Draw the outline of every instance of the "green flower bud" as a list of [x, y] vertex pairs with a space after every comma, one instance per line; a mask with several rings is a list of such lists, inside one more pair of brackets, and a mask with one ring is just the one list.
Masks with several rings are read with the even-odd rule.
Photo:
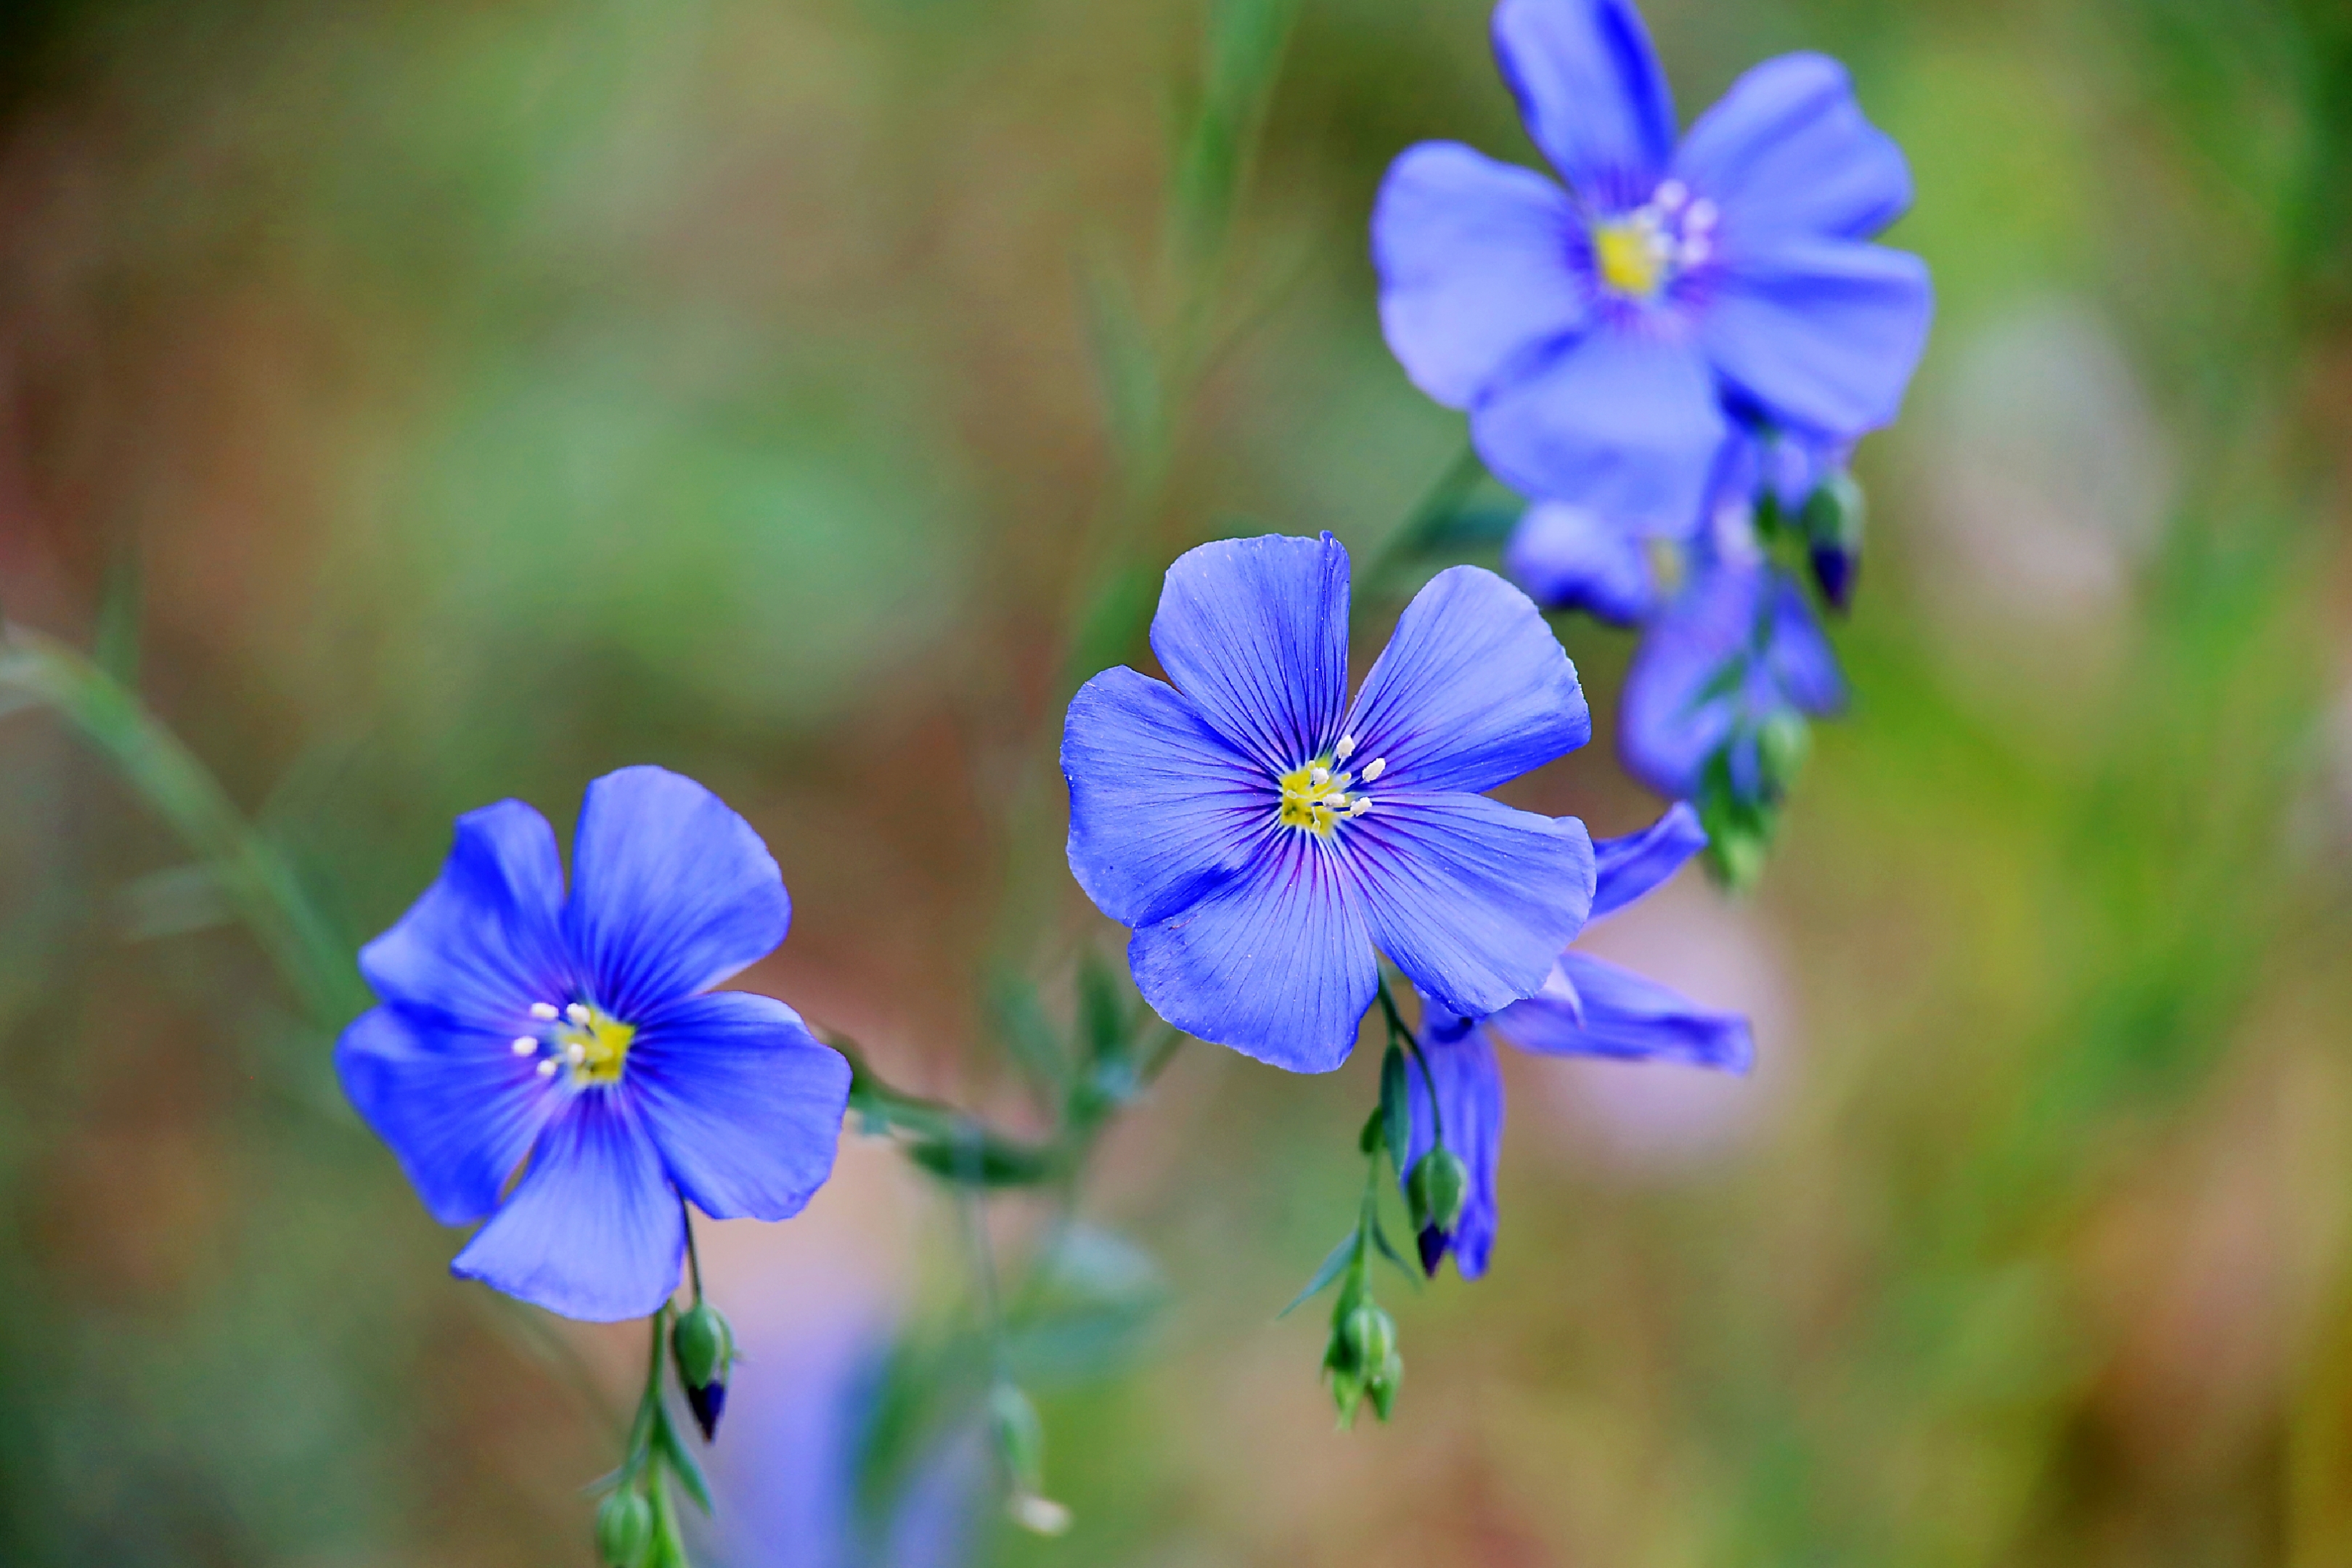
[[672, 1347], [680, 1378], [688, 1390], [725, 1382], [732, 1353], [731, 1332], [723, 1316], [706, 1302], [700, 1302], [678, 1315], [672, 1331]]
[[654, 1534], [654, 1513], [648, 1500], [633, 1487], [625, 1486], [609, 1495], [597, 1510], [594, 1531], [601, 1560], [611, 1568], [643, 1568]]
[[1390, 1417], [1393, 1401], [1402, 1382], [1403, 1364], [1401, 1357], [1392, 1349], [1366, 1386], [1380, 1418], [1385, 1423]]
[[1468, 1171], [1464, 1162], [1448, 1148], [1441, 1146], [1430, 1150], [1416, 1164], [1411, 1177], [1409, 1196], [1421, 1227], [1450, 1232], [1459, 1220], [1468, 1183]]
[[1392, 1317], [1379, 1306], [1367, 1302], [1355, 1308], [1347, 1317], [1342, 1329], [1351, 1366], [1359, 1368], [1381, 1368], [1395, 1354], [1396, 1332]]
[[1771, 715], [1758, 731], [1759, 762], [1768, 788], [1775, 795], [1785, 793], [1797, 781], [1810, 751], [1810, 730], [1802, 715], [1784, 709]]

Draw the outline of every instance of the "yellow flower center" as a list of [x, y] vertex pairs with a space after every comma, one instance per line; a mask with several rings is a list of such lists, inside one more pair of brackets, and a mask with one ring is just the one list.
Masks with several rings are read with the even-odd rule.
[[[1374, 803], [1368, 794], [1350, 792], [1358, 778], [1354, 773], [1333, 772], [1336, 766], [1345, 763], [1356, 750], [1355, 737], [1344, 736], [1332, 754], [1318, 757], [1276, 778], [1280, 795], [1276, 819], [1283, 826], [1329, 836], [1338, 823], [1364, 816]], [[1362, 782], [1368, 784], [1378, 779], [1385, 768], [1385, 759], [1376, 758], [1362, 770]]]
[[1628, 219], [1600, 224], [1593, 230], [1593, 246], [1602, 281], [1612, 291], [1637, 299], [1648, 299], [1655, 293], [1666, 270], [1669, 252], [1655, 221], [1643, 222], [1645, 213]]

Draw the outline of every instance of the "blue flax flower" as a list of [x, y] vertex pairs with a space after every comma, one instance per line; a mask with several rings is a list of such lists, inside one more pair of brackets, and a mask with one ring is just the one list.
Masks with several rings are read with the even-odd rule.
[[[1430, 1227], [1418, 1237], [1422, 1263], [1433, 1276], [1449, 1252], [1464, 1279], [1477, 1279], [1486, 1268], [1497, 1223], [1495, 1183], [1504, 1122], [1504, 1089], [1493, 1043], [1496, 1036], [1535, 1054], [1674, 1061], [1737, 1072], [1748, 1071], [1754, 1054], [1749, 1026], [1741, 1016], [1706, 1012], [1671, 989], [1573, 950], [1562, 952], [1539, 993], [1486, 1017], [1465, 1017], [1431, 1005], [1421, 1034], [1423, 1068], [1409, 1067], [1412, 1133], [1403, 1182], [1433, 1145], [1440, 1121], [1446, 1146], [1465, 1162], [1468, 1173], [1461, 1213], [1451, 1232]], [[1670, 877], [1707, 841], [1691, 807], [1678, 803], [1646, 831], [1597, 844], [1598, 881], [1591, 916], [1596, 921], [1640, 899]], [[1433, 1118], [1428, 1089], [1433, 1079], [1437, 1115]]]
[[1133, 931], [1129, 959], [1142, 995], [1177, 1028], [1294, 1071], [1328, 1071], [1345, 1059], [1377, 985], [1377, 953], [1384, 952], [1427, 994], [1459, 1013], [1489, 1013], [1535, 991], [1586, 915], [1593, 889], [1592, 848], [1582, 824], [1508, 808], [1481, 794], [1587, 742], [1591, 718], [1573, 668], [1531, 602], [1494, 574], [1462, 565], [1439, 574], [1412, 601], [1351, 704], [1348, 702], [1349, 555], [1328, 533], [1319, 540], [1273, 536], [1202, 545], [1171, 566], [1151, 630], [1152, 647], [1173, 686], [1121, 667], [1096, 676], [1071, 702], [1061, 753], [1072, 806], [1067, 858], [1076, 880], [1105, 913]]
[[1769, 748], [1773, 729], [1797, 716], [1824, 717], [1843, 709], [1846, 689], [1832, 650], [1799, 584], [1779, 569], [1753, 557], [1712, 561], [1650, 624], [1628, 672], [1620, 704], [1619, 738], [1622, 759], [1635, 776], [1669, 798], [1698, 796], [1713, 765], [1724, 770], [1719, 783], [1734, 801], [1764, 801], [1777, 791]]
[[1866, 242], [1908, 205], [1912, 189], [1902, 153], [1862, 116], [1842, 66], [1815, 54], [1784, 56], [1750, 69], [1677, 143], [1672, 99], [1637, 12], [1624, 0], [1504, 0], [1493, 15], [1494, 47], [1530, 135], [1568, 185], [1447, 142], [1409, 148], [1387, 174], [1371, 222], [1382, 321], [1390, 345], [1415, 384], [1443, 405], [1468, 411], [1473, 439], [1492, 471], [1518, 489], [1644, 531], [1682, 536], [1697, 526], [1703, 498], [1734, 421], [1767, 426], [1819, 445], [1847, 442], [1893, 418], [1923, 343], [1933, 304], [1927, 272], [1917, 258]]
[[709, 990], [775, 948], [786, 934], [790, 903], [776, 865], [749, 824], [698, 783], [655, 767], [634, 767], [594, 781], [581, 809], [569, 899], [554, 834], [537, 810], [511, 799], [464, 815], [442, 875], [397, 923], [362, 950], [361, 969], [383, 1004], [352, 1023], [337, 1044], [337, 1067], [350, 1100], [395, 1153], [431, 1214], [446, 1225], [488, 1218], [453, 1262], [453, 1271], [572, 1318], [608, 1321], [654, 1312], [677, 1286], [685, 1243], [683, 1196], [714, 1217], [785, 1218], [798, 1212], [830, 1173], [851, 1074], [843, 1057], [815, 1040], [792, 1008], [764, 995]]

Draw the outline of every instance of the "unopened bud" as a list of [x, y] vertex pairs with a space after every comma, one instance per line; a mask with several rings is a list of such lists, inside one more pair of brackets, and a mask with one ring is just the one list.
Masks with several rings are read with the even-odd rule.
[[1403, 1370], [1402, 1359], [1391, 1350], [1366, 1385], [1379, 1416], [1384, 1422], [1389, 1419], [1394, 1398], [1401, 1385]]
[[1810, 750], [1809, 726], [1800, 714], [1785, 709], [1772, 714], [1759, 730], [1757, 739], [1759, 763], [1768, 793], [1776, 796], [1788, 791], [1801, 773]]
[[1042, 1424], [1032, 1401], [1019, 1386], [1009, 1382], [999, 1382], [991, 1392], [990, 1407], [995, 1439], [1016, 1496], [1037, 1494], [1042, 1485], [1044, 1439]]
[[731, 1331], [722, 1314], [706, 1302], [699, 1302], [679, 1315], [673, 1327], [671, 1340], [673, 1355], [690, 1409], [706, 1442], [712, 1440], [725, 1405], [728, 1377], [733, 1357]]
[[1468, 1183], [1468, 1169], [1460, 1157], [1442, 1144], [1429, 1151], [1415, 1166], [1411, 1178], [1410, 1200], [1424, 1227], [1450, 1233], [1460, 1217]]
[[1863, 493], [1850, 474], [1841, 470], [1823, 480], [1807, 500], [1802, 513], [1811, 566], [1823, 597], [1833, 608], [1843, 611], [1849, 604], [1862, 549], [1865, 507]]
[[1378, 1305], [1367, 1301], [1348, 1313], [1342, 1331], [1347, 1340], [1351, 1364], [1356, 1367], [1376, 1369], [1384, 1365], [1395, 1352], [1396, 1332], [1392, 1317]]
[[634, 1487], [625, 1487], [608, 1496], [598, 1510], [594, 1530], [601, 1560], [611, 1568], [640, 1568], [646, 1559], [654, 1531], [654, 1515], [649, 1500]]

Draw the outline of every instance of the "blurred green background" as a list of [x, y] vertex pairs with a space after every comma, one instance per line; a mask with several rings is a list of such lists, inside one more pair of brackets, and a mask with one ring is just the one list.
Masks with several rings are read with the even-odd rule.
[[[1760, 895], [1728, 904], [1691, 876], [1596, 939], [1601, 951], [1757, 1018], [1761, 1068], [1737, 1084], [1665, 1068], [1517, 1060], [1495, 1273], [1390, 1300], [1411, 1368], [1394, 1426], [1331, 1433], [1316, 1313], [1272, 1319], [1351, 1216], [1373, 1063], [1297, 1080], [1195, 1045], [1105, 1148], [1085, 1212], [1157, 1257], [1167, 1297], [1144, 1355], [1045, 1394], [1050, 1486], [1081, 1521], [1058, 1543], [982, 1536], [973, 1560], [1067, 1564], [2352, 1564], [2352, 611], [2340, 552], [2352, 458], [2352, 17], [2337, 0], [1662, 0], [1647, 8], [1686, 119], [1766, 54], [1828, 49], [1914, 161], [1918, 207], [1890, 237], [1932, 263], [1940, 317], [1903, 424], [1863, 447], [1873, 527], [1858, 613], [1839, 634], [1857, 700], [1827, 728]], [[1075, 952], [1117, 946], [1061, 872], [1052, 752], [1069, 672], [1126, 657], [1164, 561], [1217, 533], [1331, 529], [1366, 558], [1459, 450], [1460, 422], [1412, 391], [1379, 341], [1364, 227], [1386, 160], [1431, 135], [1532, 161], [1485, 50], [1485, 0], [1303, 0], [1230, 225], [1224, 142], [1192, 129], [1222, 89], [1200, 0], [16, 0], [0, 21], [0, 605], [125, 673], [298, 866], [347, 944], [382, 929], [434, 875], [455, 812], [519, 795], [566, 824], [590, 776], [647, 760], [695, 773], [754, 820], [786, 871], [794, 933], [750, 981], [858, 1036], [895, 1079], [1021, 1120], [1028, 1113], [979, 999], [1008, 967], [1065, 992]], [[564, 1367], [625, 1400], [639, 1331], [549, 1330], [442, 1272], [453, 1248], [335, 1094], [323, 1034], [157, 817], [74, 732], [33, 709], [0, 727], [0, 1560], [11, 1563], [585, 1563], [588, 1481], [617, 1453], [608, 1412]], [[713, 1287], [758, 1345], [958, 1312], [954, 1205], [881, 1147], [846, 1142], [835, 1184], [790, 1226], [717, 1227]], [[1610, 755], [1625, 638], [1565, 623], [1602, 736], [1515, 795], [1622, 832], [1655, 813]], [[757, 1498], [797, 1462], [743, 1415], [730, 1496]], [[783, 1352], [739, 1388], [738, 1412], [804, 1391]], [[742, 1563], [803, 1563], [775, 1536], [715, 1547]], [[997, 1217], [1016, 1253], [1037, 1221], [1016, 1201]]]

